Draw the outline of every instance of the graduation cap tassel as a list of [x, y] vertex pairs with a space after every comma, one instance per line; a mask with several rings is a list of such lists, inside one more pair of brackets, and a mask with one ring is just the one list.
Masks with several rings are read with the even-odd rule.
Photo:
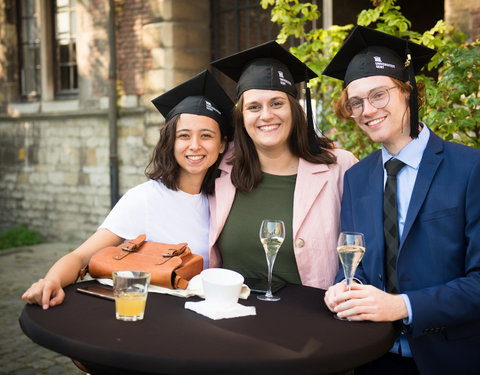
[[313, 114], [311, 102], [311, 94], [310, 89], [308, 85], [308, 79], [305, 84], [306, 86], [306, 92], [305, 97], [307, 113], [308, 138], [310, 150], [314, 154], [320, 154], [320, 149], [318, 143], [316, 142], [316, 138], [315, 125], [313, 121]]
[[410, 137], [413, 139], [418, 137], [418, 121], [419, 123], [418, 114], [418, 92], [415, 78], [415, 74], [413, 64], [411, 57], [411, 52], [408, 46], [408, 42], [407, 41], [406, 49], [407, 59], [405, 63], [405, 68], [406, 66], [408, 72], [409, 78], [412, 88], [410, 95], [409, 101], [410, 111]]

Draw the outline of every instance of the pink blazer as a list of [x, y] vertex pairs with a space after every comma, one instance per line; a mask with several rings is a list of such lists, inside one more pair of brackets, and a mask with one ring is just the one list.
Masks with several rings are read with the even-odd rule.
[[[336, 243], [340, 228], [340, 211], [343, 188], [343, 176], [346, 170], [358, 161], [354, 155], [344, 150], [337, 149], [333, 150], [338, 160], [335, 165], [313, 164], [300, 158], [294, 195], [293, 230], [294, 250], [300, 276], [303, 285], [326, 289], [332, 285], [339, 266], [339, 262], [336, 250]], [[216, 180], [215, 196], [209, 196], [210, 212], [210, 230], [209, 235], [210, 257], [210, 267], [221, 267], [222, 263], [220, 251], [216, 246], [216, 242], [222, 230], [234, 200], [236, 190], [231, 181], [230, 176], [232, 165], [226, 164], [233, 153], [230, 147], [219, 167], [221, 174]]]

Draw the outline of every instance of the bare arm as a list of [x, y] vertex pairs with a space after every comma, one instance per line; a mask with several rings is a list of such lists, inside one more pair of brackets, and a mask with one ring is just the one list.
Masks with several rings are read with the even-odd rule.
[[100, 229], [75, 250], [59, 259], [50, 269], [44, 278], [35, 283], [23, 294], [22, 298], [25, 302], [33, 304], [34, 303], [41, 305], [45, 310], [50, 306], [54, 306], [63, 302], [64, 297], [64, 293], [62, 288], [76, 281], [80, 270], [87, 265], [92, 255], [97, 251], [108, 246], [115, 246], [121, 243], [123, 239], [106, 229]]

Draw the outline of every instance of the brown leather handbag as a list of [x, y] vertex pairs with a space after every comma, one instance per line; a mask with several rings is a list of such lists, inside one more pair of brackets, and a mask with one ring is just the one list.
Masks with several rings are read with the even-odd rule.
[[115, 247], [108, 247], [100, 250], [93, 255], [88, 265], [88, 271], [93, 278], [112, 278], [112, 271], [127, 270], [133, 270], [151, 272], [151, 284], [173, 289], [181, 288], [185, 290], [188, 285], [189, 280], [202, 271], [203, 267], [203, 260], [202, 256], [192, 253], [187, 243], [173, 244], [169, 244], [145, 241], [146, 237], [144, 234], [133, 240], [129, 240]]

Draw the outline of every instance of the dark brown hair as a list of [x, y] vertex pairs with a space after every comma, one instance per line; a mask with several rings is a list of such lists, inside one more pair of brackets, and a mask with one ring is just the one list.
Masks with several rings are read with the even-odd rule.
[[[161, 181], [166, 187], [174, 191], [178, 190], [178, 180], [180, 167], [175, 158], [174, 152], [174, 148], [176, 136], [176, 127], [181, 114], [177, 114], [168, 121], [167, 121], [160, 131], [160, 138], [154, 150], [150, 161], [145, 170], [145, 174], [148, 178]], [[213, 194], [215, 185], [215, 178], [217, 177], [218, 167], [221, 161], [223, 154], [219, 154], [217, 161], [208, 169], [201, 186], [201, 192], [208, 194]], [[221, 128], [223, 127], [218, 126], [220, 131], [222, 141], [226, 136]], [[228, 144], [226, 144], [224, 153], [227, 150]]]
[[[231, 177], [233, 185], [238, 189], [245, 192], [252, 191], [262, 180], [262, 173], [257, 151], [252, 140], [246, 131], [244, 124], [243, 113], [243, 94], [238, 101], [234, 111], [234, 119], [235, 135], [234, 140], [235, 152]], [[292, 128], [288, 140], [288, 144], [291, 152], [296, 156], [312, 163], [321, 164], [332, 164], [336, 163], [336, 156], [328, 150], [335, 149], [334, 142], [326, 137], [316, 137], [317, 144], [320, 146], [320, 154], [315, 154], [311, 153], [308, 142], [308, 132], [306, 115], [298, 100], [287, 94], [291, 109], [292, 115]]]
[[[350, 116], [350, 112], [345, 108], [345, 104], [348, 99], [347, 86], [342, 92], [339, 98], [335, 100], [333, 104], [334, 108], [335, 114], [339, 119], [348, 120], [352, 119]], [[404, 82], [395, 78], [390, 77], [395, 85], [405, 94], [410, 94], [412, 89], [410, 82]], [[421, 81], [417, 82], [417, 87], [418, 95], [417, 93], [418, 103], [418, 108], [425, 104], [425, 84]]]

